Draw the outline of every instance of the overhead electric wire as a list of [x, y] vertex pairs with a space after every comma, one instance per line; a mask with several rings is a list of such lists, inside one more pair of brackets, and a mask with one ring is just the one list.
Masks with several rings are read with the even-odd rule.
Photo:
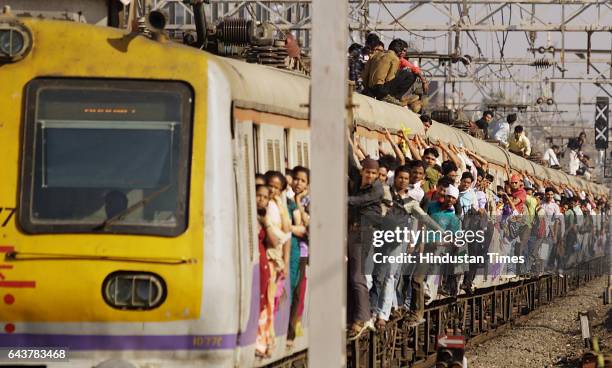
[[393, 14], [387, 6], [385, 2], [382, 0], [378, 0], [379, 3], [384, 7], [387, 12], [392, 18], [394, 20], [395, 24], [399, 25], [404, 31], [409, 33], [417, 37], [423, 38], [426, 39], [435, 39], [447, 36], [447, 33], [443, 33], [439, 35], [433, 36], [426, 36], [418, 34], [408, 29], [402, 24], [400, 22]]
[[[519, 82], [514, 78], [513, 74], [508, 65], [505, 61], [503, 51], [504, 51], [509, 31], [506, 31], [506, 36], [503, 40], [503, 44], [499, 39], [498, 31], [495, 31], [495, 38], [497, 42], [498, 46], [500, 50], [500, 62], [501, 60], [500, 68], [500, 72], [503, 66], [508, 73], [509, 79], [513, 81], [513, 82], [517, 87], [521, 87], [520, 86]], [[503, 8], [501, 11], [502, 24], [505, 23], [503, 15]], [[507, 5], [510, 7], [510, 16], [509, 20], [508, 25], [510, 25], [511, 19], [511, 5]], [[492, 24], [495, 25], [494, 16], [491, 19]], [[489, 3], [489, 8], [491, 11], [491, 6]]]

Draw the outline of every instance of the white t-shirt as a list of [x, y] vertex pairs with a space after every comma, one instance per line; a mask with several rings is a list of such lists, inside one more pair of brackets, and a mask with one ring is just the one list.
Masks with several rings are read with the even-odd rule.
[[548, 236], [554, 225], [555, 221], [563, 219], [559, 206], [554, 202], [549, 203], [545, 202], [541, 204], [541, 208], [544, 213], [546, 224], [546, 235]]
[[559, 166], [560, 165], [557, 156], [552, 148], [548, 148], [545, 152], [543, 158], [544, 160], [548, 162], [549, 167], [555, 166]]
[[489, 136], [496, 140], [501, 142], [506, 145], [508, 144], [508, 137], [510, 133], [510, 124], [505, 121], [500, 120], [491, 126]]
[[542, 203], [541, 207], [544, 211], [544, 214], [548, 217], [556, 217], [560, 218], [561, 216], [561, 212], [559, 206], [554, 201], [550, 203], [546, 202]]
[[576, 173], [580, 166], [580, 161], [578, 157], [578, 152], [574, 150], [570, 150], [569, 157], [569, 166], [568, 170], [570, 175], [576, 175]]
[[408, 196], [415, 200], [415, 201], [419, 202], [423, 199], [424, 195], [424, 191], [421, 187], [421, 183], [418, 183], [414, 184], [410, 184], [408, 188]]

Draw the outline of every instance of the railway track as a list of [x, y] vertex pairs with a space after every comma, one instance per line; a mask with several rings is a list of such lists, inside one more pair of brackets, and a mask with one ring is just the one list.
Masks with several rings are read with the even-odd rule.
[[436, 337], [444, 333], [459, 334], [465, 336], [468, 345], [477, 344], [494, 337], [501, 332], [511, 327], [513, 323], [526, 318], [533, 311], [557, 298], [564, 297], [570, 291], [604, 274], [607, 270], [604, 256], [581, 264], [575, 268], [566, 272], [564, 276], [548, 275], [526, 279], [494, 287], [479, 290], [472, 296], [463, 295], [456, 298], [437, 301], [429, 305], [425, 312], [425, 323], [415, 328], [408, 328], [402, 319], [391, 320], [384, 331], [372, 332], [347, 345], [347, 368], [388, 368], [401, 367], [422, 368], [434, 366], [436, 357]]
[[[459, 334], [465, 336], [468, 347], [485, 341], [512, 327], [513, 324], [528, 318], [530, 313], [556, 299], [566, 296], [569, 292], [602, 275], [607, 271], [606, 257], [600, 257], [581, 264], [562, 275], [544, 275], [479, 290], [473, 295], [466, 295], [432, 302], [425, 310], [425, 322], [416, 328], [409, 327], [403, 319], [390, 320], [383, 331], [365, 333], [361, 338], [347, 344], [347, 368], [394, 368], [398, 367], [425, 368], [434, 366], [436, 358], [436, 338], [443, 333]], [[307, 351], [302, 351], [270, 366], [276, 368], [298, 368], [307, 367]]]

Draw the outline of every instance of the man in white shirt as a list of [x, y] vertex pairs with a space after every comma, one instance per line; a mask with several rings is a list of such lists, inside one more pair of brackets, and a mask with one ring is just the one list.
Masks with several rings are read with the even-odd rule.
[[422, 181], [425, 175], [425, 164], [423, 161], [419, 161], [415, 160], [415, 161], [410, 162], [410, 182], [407, 193], [409, 197], [420, 203], [424, 196], [424, 191], [421, 186]]
[[558, 158], [559, 150], [559, 146], [555, 145], [551, 145], [553, 146], [549, 148], [544, 152], [543, 158], [547, 163], [550, 168], [554, 168], [556, 169], [560, 167], [560, 164]]
[[554, 244], [556, 243], [558, 231], [558, 227], [560, 224], [562, 217], [561, 213], [560, 208], [554, 200], [555, 192], [553, 188], [547, 188], [545, 192], [545, 202], [541, 204], [541, 208], [544, 212], [546, 223], [546, 236], [552, 238]]
[[506, 117], [506, 122], [499, 120], [491, 127], [491, 134], [489, 136], [503, 144], [501, 145], [508, 146], [508, 138], [510, 134], [510, 125], [514, 123], [517, 119], [517, 114], [511, 114]]
[[568, 173], [571, 175], [576, 175], [577, 172], [580, 166], [580, 155], [579, 151], [574, 149], [570, 149], [569, 156], [569, 162]]

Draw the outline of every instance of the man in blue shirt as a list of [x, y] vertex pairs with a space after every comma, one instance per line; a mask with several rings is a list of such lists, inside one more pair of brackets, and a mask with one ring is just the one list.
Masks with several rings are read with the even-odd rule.
[[[460, 220], [455, 213], [454, 207], [457, 203], [459, 196], [459, 189], [451, 184], [446, 190], [444, 199], [440, 206], [440, 210], [431, 215], [432, 219], [438, 223], [444, 230], [451, 231], [455, 233], [461, 230], [461, 224]], [[454, 265], [443, 265], [441, 273], [444, 276], [442, 284], [438, 289], [438, 294], [449, 295], [456, 295], [457, 289], [457, 278], [454, 271]], [[461, 255], [467, 251], [466, 247], [458, 248], [459, 254], [457, 255]], [[444, 250], [443, 252], [455, 252], [454, 246]], [[441, 242], [442, 239], [435, 237], [434, 242]]]

